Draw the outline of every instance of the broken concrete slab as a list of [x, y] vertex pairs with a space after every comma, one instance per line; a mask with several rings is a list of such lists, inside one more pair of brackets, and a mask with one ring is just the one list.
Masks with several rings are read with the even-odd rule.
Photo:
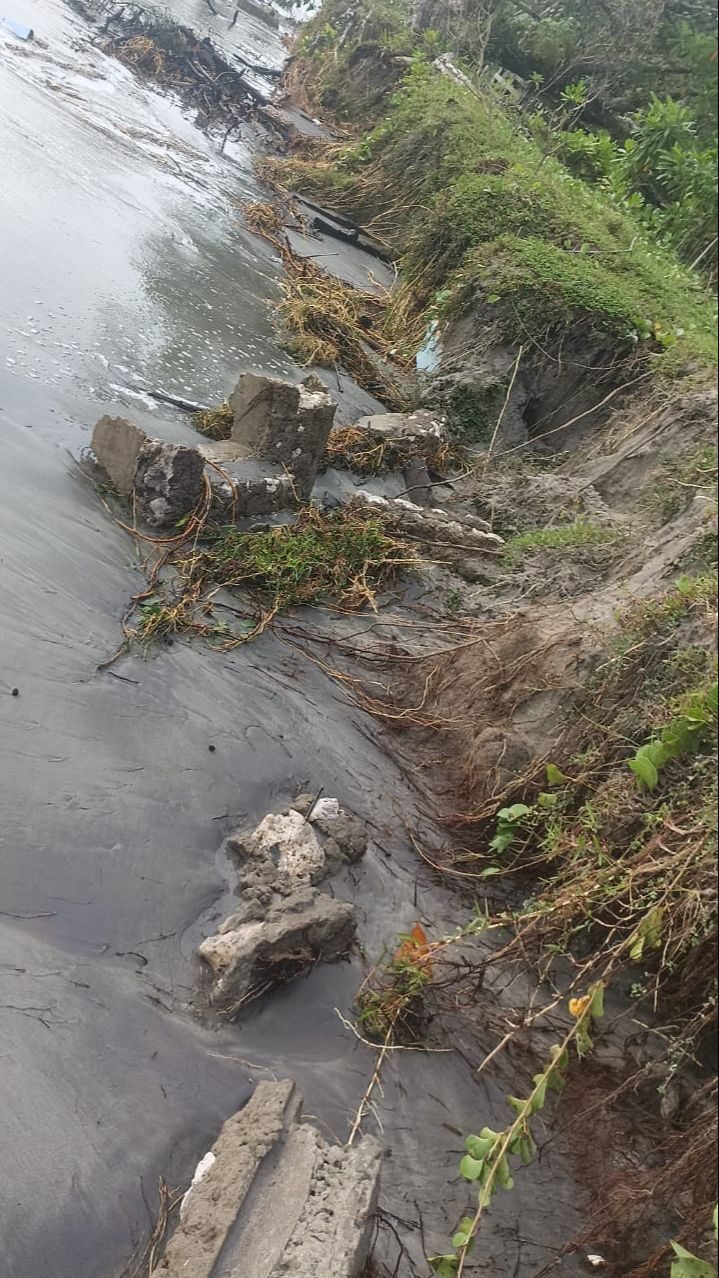
[[441, 545], [447, 552], [447, 557], [451, 560], [459, 556], [463, 559], [481, 553], [497, 555], [504, 543], [503, 539], [490, 531], [487, 522], [463, 512], [448, 512], [438, 507], [425, 508], [401, 498], [388, 499], [359, 489], [355, 499], [366, 507], [371, 506], [388, 526], [399, 533], [430, 546]]
[[297, 495], [303, 499], [309, 496], [323, 455], [337, 406], [318, 377], [311, 374], [298, 384], [282, 379], [247, 372], [241, 376], [229, 401], [234, 413], [232, 440], [243, 445], [249, 454], [285, 468], [292, 477]]
[[213, 505], [216, 512], [233, 521], [260, 515], [271, 515], [296, 506], [296, 480], [281, 466], [242, 455], [245, 451], [238, 443], [209, 441], [187, 427], [175, 425], [160, 427], [161, 438], [150, 438], [146, 431], [127, 419], [105, 416], [97, 422], [93, 432], [91, 446], [97, 460], [117, 492], [124, 497], [134, 496], [136, 514], [154, 527], [170, 526], [195, 509], [203, 494], [205, 474], [212, 487]]
[[150, 440], [146, 432], [128, 419], [105, 415], [99, 419], [94, 428], [91, 440], [91, 447], [98, 461], [107, 474], [114, 488], [123, 496], [129, 496], [132, 492], [138, 457], [141, 451]]
[[191, 1188], [184, 1200], [180, 1223], [169, 1242], [157, 1273], [169, 1278], [359, 1278], [367, 1261], [379, 1188], [381, 1148], [371, 1136], [351, 1147], [331, 1146], [315, 1128], [301, 1120], [301, 1100], [290, 1081], [260, 1082], [247, 1105], [224, 1124], [213, 1147], [201, 1160]]
[[379, 442], [399, 441], [417, 444], [418, 453], [429, 446], [433, 451], [439, 444], [447, 441], [447, 431], [444, 417], [424, 409], [420, 409], [410, 413], [394, 413], [374, 414], [362, 418], [355, 424]]
[[225, 840], [224, 850], [237, 875], [234, 890], [240, 901], [237, 909], [197, 947], [200, 956], [212, 970], [214, 982], [210, 998], [231, 1016], [266, 992], [320, 961], [331, 961], [347, 954], [353, 944], [356, 928], [354, 906], [318, 892], [315, 885], [343, 863], [357, 862], [367, 848], [367, 833], [358, 818], [340, 807], [336, 799], [302, 795], [285, 812], [267, 815], [252, 831], [237, 831]]

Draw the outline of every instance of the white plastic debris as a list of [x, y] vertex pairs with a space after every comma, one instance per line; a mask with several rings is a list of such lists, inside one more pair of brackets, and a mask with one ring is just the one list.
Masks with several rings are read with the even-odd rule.
[[203, 1180], [214, 1164], [216, 1160], [216, 1155], [210, 1150], [200, 1159], [195, 1170], [190, 1186], [181, 1200], [180, 1209], [180, 1220], [184, 1219], [186, 1208], [189, 1200], [194, 1188]]
[[588, 1254], [586, 1258], [589, 1264], [595, 1268], [604, 1267], [607, 1263], [605, 1258], [598, 1254]]
[[308, 815], [309, 821], [320, 820], [334, 820], [339, 818], [340, 814], [340, 807], [337, 798], [319, 798], [312, 807]]

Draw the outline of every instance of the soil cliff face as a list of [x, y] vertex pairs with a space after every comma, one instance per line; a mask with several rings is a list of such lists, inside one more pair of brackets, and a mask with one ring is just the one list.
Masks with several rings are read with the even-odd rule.
[[[713, 308], [700, 282], [623, 211], [537, 149], [522, 119], [437, 47], [438, 33], [410, 27], [401, 5], [345, 4], [329, 0], [300, 38], [284, 87], [337, 132], [331, 141], [305, 141], [266, 169], [274, 185], [304, 194], [378, 238], [400, 272], [381, 319], [385, 357], [407, 376], [407, 399], [445, 416], [458, 463], [431, 489], [438, 503], [455, 518], [481, 518], [503, 541], [490, 556], [441, 554], [424, 572], [429, 608], [467, 624], [467, 639], [447, 657], [414, 657], [385, 688], [398, 756], [415, 750], [435, 783], [452, 835], [430, 863], [459, 888], [458, 919], [466, 919], [470, 899], [509, 935], [500, 952], [556, 991], [571, 991], [579, 1064], [556, 1116], [598, 1210], [573, 1245], [612, 1275], [668, 1273], [674, 1239], [712, 1260], [712, 1192], [703, 1170], [717, 1141], [711, 1103], [717, 1079], [703, 1066], [716, 1021], [716, 914], [712, 899], [716, 860], [716, 473]], [[640, 1035], [581, 1028], [590, 993], [600, 987]], [[472, 1273], [469, 1249], [488, 1199], [433, 1264], [440, 1274]], [[582, 1068], [594, 1109], [602, 1108], [606, 1139], [601, 1173], [585, 1152], [592, 1119], [577, 1090]], [[384, 989], [410, 1002], [396, 965], [384, 971]], [[499, 1175], [479, 1137], [476, 1176]], [[375, 997], [370, 1015], [386, 1028]]]

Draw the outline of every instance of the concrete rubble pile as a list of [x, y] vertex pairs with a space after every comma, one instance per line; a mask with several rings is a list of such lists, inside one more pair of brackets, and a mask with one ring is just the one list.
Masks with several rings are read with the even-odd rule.
[[212, 1149], [202, 1158], [180, 1209], [180, 1221], [155, 1272], [162, 1278], [360, 1278], [368, 1258], [379, 1186], [381, 1149], [369, 1135], [351, 1147], [330, 1146], [313, 1126], [301, 1121], [301, 1101], [290, 1081], [260, 1082], [248, 1104], [225, 1123]]
[[348, 954], [356, 933], [355, 907], [317, 890], [317, 884], [342, 865], [360, 860], [368, 844], [362, 822], [339, 806], [336, 799], [302, 795], [285, 812], [267, 815], [252, 832], [237, 831], [225, 841], [224, 849], [237, 874], [235, 891], [241, 900], [237, 910], [224, 920], [217, 932], [200, 943], [199, 953], [214, 975], [211, 1001], [233, 1016], [253, 1000], [321, 960], [332, 961]]
[[171, 438], [151, 438], [147, 432], [127, 419], [103, 416], [94, 427], [91, 448], [114, 488], [122, 497], [131, 498], [137, 518], [155, 528], [171, 527], [198, 507], [205, 491], [206, 477], [212, 485], [214, 500], [226, 516], [237, 519], [276, 513], [309, 498], [337, 408], [319, 379], [311, 375], [299, 384], [250, 373], [241, 376], [229, 401], [235, 413], [230, 441], [214, 442], [182, 427], [173, 432], [183, 440], [172, 439], [172, 428], [161, 428]]

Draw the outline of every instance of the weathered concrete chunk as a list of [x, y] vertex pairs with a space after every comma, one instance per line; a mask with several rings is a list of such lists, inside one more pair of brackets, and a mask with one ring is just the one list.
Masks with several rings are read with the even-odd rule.
[[134, 490], [137, 511], [140, 517], [153, 527], [165, 527], [173, 524], [196, 508], [203, 494], [205, 461], [196, 449], [180, 444], [174, 444], [159, 440], [149, 440], [141, 450], [137, 459], [134, 478]]
[[247, 1106], [225, 1123], [211, 1151], [201, 1159], [191, 1190], [184, 1200], [180, 1224], [169, 1242], [157, 1273], [171, 1278], [358, 1278], [366, 1265], [379, 1187], [381, 1148], [371, 1136], [348, 1149], [329, 1145], [314, 1127], [300, 1120], [301, 1102], [291, 1082], [260, 1082]]
[[353, 905], [320, 893], [314, 885], [343, 863], [356, 862], [368, 847], [364, 826], [354, 815], [341, 808], [336, 799], [302, 795], [290, 807], [280, 814], [269, 814], [251, 831], [236, 830], [224, 843], [225, 850], [237, 873], [238, 908], [221, 923], [216, 933], [202, 941], [197, 952], [213, 971], [214, 983], [210, 1000], [232, 1015], [269, 990], [319, 961], [332, 961], [349, 953], [357, 930]]
[[234, 413], [233, 441], [243, 444], [249, 452], [274, 464], [282, 464], [292, 476], [299, 497], [309, 497], [323, 455], [336, 410], [336, 406], [320, 380], [311, 374], [299, 384], [258, 374], [246, 373], [241, 376], [229, 400]]
[[149, 441], [148, 433], [127, 419], [105, 415], [95, 424], [91, 442], [91, 447], [99, 463], [107, 474], [117, 492], [127, 497], [132, 492], [138, 458], [142, 450]]
[[211, 1001], [220, 1004], [232, 1015], [264, 993], [321, 961], [332, 961], [349, 954], [355, 936], [356, 924], [354, 907], [308, 887], [294, 892], [270, 905], [263, 920], [245, 921], [242, 912], [224, 921], [216, 935], [207, 938], [199, 945], [199, 953], [212, 968], [217, 978]]
[[423, 445], [430, 444], [432, 448], [436, 448], [438, 444], [446, 440], [447, 434], [445, 423], [442, 417], [427, 410], [420, 409], [410, 413], [396, 413], [376, 414], [363, 417], [355, 424], [379, 441], [398, 440], [417, 443], [419, 452]]
[[373, 508], [388, 525], [400, 534], [404, 533], [416, 540], [431, 545], [441, 545], [450, 559], [459, 556], [464, 559], [479, 552], [497, 554], [505, 542], [500, 536], [489, 531], [489, 526], [485, 521], [465, 513], [451, 513], [437, 507], [425, 508], [401, 498], [389, 499], [359, 490], [355, 500]]

